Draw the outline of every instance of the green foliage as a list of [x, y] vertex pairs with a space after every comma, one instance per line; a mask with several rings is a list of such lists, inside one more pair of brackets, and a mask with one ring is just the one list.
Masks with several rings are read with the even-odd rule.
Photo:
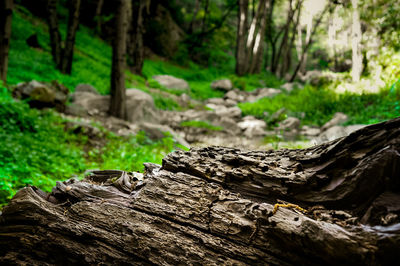
[[202, 128], [213, 131], [219, 131], [223, 130], [223, 128], [219, 126], [215, 126], [206, 121], [191, 120], [189, 121], [184, 121], [179, 124], [183, 127], [189, 127]]
[[74, 173], [82, 172], [85, 168], [85, 162], [83, 158], [83, 153], [80, 147], [80, 140], [73, 134], [65, 134], [63, 125], [59, 122], [60, 118], [50, 111], [46, 112], [42, 112], [32, 109], [25, 103], [15, 101], [2, 95], [0, 103], [0, 138], [2, 142], [0, 146], [0, 205], [4, 203], [6, 199], [11, 197], [20, 187], [27, 185], [36, 185], [48, 191], [54, 184], [54, 180], [60, 180], [70, 176]]
[[0, 206], [4, 204], [22, 187], [28, 185], [34, 185], [48, 192], [55, 184], [56, 180], [63, 180], [82, 173], [88, 168], [105, 169], [121, 169], [129, 171], [143, 170], [143, 162], [161, 163], [162, 157], [173, 150], [176, 146], [171, 137], [167, 136], [159, 141], [151, 141], [142, 133], [126, 138], [116, 136], [112, 133], [102, 129], [105, 135], [106, 143], [100, 150], [91, 146], [87, 136], [82, 133], [75, 134], [74, 129], [65, 130], [65, 120], [53, 111], [39, 111], [35, 109], [30, 109], [27, 103], [13, 100], [6, 88], [0, 84], [0, 137], [1, 141], [0, 150]]
[[146, 136], [144, 132], [140, 132], [135, 136], [131, 136], [124, 138], [119, 137], [112, 134], [108, 134], [108, 143], [101, 149], [92, 151], [89, 155], [89, 161], [95, 161], [94, 166], [95, 165], [100, 169], [118, 169], [128, 171], [142, 171], [144, 168], [143, 163], [150, 162], [161, 164], [163, 157], [175, 148], [174, 140], [168, 136], [159, 141], [152, 141]]
[[288, 110], [289, 114], [299, 117], [303, 124], [310, 124], [321, 125], [330, 120], [335, 112], [343, 112], [350, 117], [348, 124], [358, 124], [356, 123], [368, 124], [375, 123], [400, 116], [400, 107], [399, 99], [390, 94], [389, 90], [385, 90], [378, 94], [353, 94], [349, 93], [337, 95], [329, 89], [317, 88], [308, 85], [301, 89], [296, 89], [289, 93], [281, 93], [272, 98], [265, 98], [253, 103], [243, 103], [239, 105], [244, 115], [252, 115], [265, 119], [264, 112], [271, 114], [277, 111], [283, 106]]
[[[50, 44], [47, 26], [44, 22], [34, 18], [25, 10], [23, 15], [18, 5], [17, 10], [13, 13], [12, 28], [12, 39], [10, 45], [8, 80], [8, 84], [15, 84], [20, 82], [33, 80], [46, 81], [57, 80], [71, 89], [80, 83], [84, 82], [93, 85], [100, 93], [105, 94], [109, 92], [111, 61], [111, 48], [92, 33], [92, 31], [83, 26], [80, 26], [76, 36], [76, 42], [72, 72], [71, 76], [62, 74], [55, 69], [55, 65], [52, 60]], [[43, 49], [38, 49], [32, 48], [27, 45], [26, 40], [29, 36], [36, 33], [38, 36], [38, 40]], [[65, 35], [65, 25], [60, 25], [60, 33]]]
[[277, 88], [281, 86], [284, 82], [271, 73], [266, 71], [262, 72], [263, 73], [241, 76], [241, 77], [234, 75], [230, 75], [229, 77], [235, 87], [246, 91], [252, 91], [258, 88], [268, 87], [271, 88]]

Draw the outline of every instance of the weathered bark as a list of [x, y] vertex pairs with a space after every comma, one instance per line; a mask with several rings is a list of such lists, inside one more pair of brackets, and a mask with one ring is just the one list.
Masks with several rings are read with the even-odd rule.
[[3, 0], [0, 6], [0, 80], [2, 80], [6, 83], [8, 64], [9, 49], [11, 36], [11, 24], [12, 18], [13, 0]]
[[352, 47], [352, 67], [351, 74], [353, 83], [354, 82], [358, 82], [360, 79], [362, 71], [363, 64], [362, 63], [361, 42], [362, 38], [360, 18], [358, 8], [358, 0], [353, 0], [351, 1], [352, 5], [352, 35], [351, 39]]
[[118, 8], [115, 21], [115, 37], [113, 40], [113, 47], [111, 77], [111, 88], [110, 107], [109, 111], [110, 115], [123, 119], [126, 119], [126, 98], [125, 79], [126, 53], [126, 49], [127, 29], [129, 20], [128, 16], [128, 12], [130, 12], [130, 0], [118, 0]]
[[[400, 249], [400, 118], [366, 127], [343, 138], [304, 150], [246, 151], [231, 148], [213, 147], [172, 152], [163, 161], [162, 167], [147, 163], [143, 181], [137, 181], [138, 174], [115, 171], [94, 172], [81, 182], [74, 179], [58, 183], [48, 195], [34, 187], [26, 187], [18, 192], [0, 216], [0, 264], [124, 264], [147, 265], [151, 264], [168, 265], [189, 264], [212, 265], [218, 264], [251, 265], [379, 265], [397, 262]], [[279, 207], [273, 204], [283, 201], [290, 204]]]
[[68, 26], [67, 31], [67, 35], [64, 46], [63, 48], [61, 36], [59, 30], [58, 18], [57, 13], [57, 6], [58, 0], [48, 0], [47, 6], [48, 16], [48, 21], [50, 40], [51, 47], [53, 59], [57, 67], [62, 73], [67, 74], [71, 74], [72, 69], [73, 53], [75, 43], [75, 39], [76, 33], [79, 23], [79, 12], [81, 1], [79, 0], [74, 0], [70, 1]]
[[63, 54], [60, 69], [62, 73], [71, 74], [72, 69], [73, 53], [75, 41], [76, 32], [78, 28], [79, 22], [79, 13], [81, 1], [79, 0], [73, 0], [68, 4], [70, 5], [68, 25], [66, 41], [65, 42], [65, 46], [63, 50]]

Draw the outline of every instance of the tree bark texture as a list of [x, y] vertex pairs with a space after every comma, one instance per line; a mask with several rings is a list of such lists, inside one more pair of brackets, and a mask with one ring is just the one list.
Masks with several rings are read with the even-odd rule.
[[215, 265], [380, 265], [398, 262], [400, 246], [400, 117], [390, 121], [366, 127], [343, 138], [304, 150], [246, 151], [231, 148], [213, 147], [173, 152], [164, 158], [162, 167], [148, 163], [142, 179], [139, 174], [120, 171], [94, 171], [82, 181], [74, 179], [58, 183], [49, 195], [34, 187], [22, 188], [4, 209], [0, 219], [0, 264], [80, 264], [178, 265], [182, 264]]
[[263, 0], [259, 1], [257, 10], [250, 24], [250, 26], [247, 30], [248, 16], [248, 9], [249, 1], [239, 0], [238, 2], [239, 6], [238, 21], [237, 36], [236, 59], [236, 74], [240, 76], [249, 73], [255, 73], [262, 69], [258, 66], [260, 65], [259, 58], [263, 54], [264, 40], [267, 16], [268, 11], [270, 4], [270, 0]]
[[62, 50], [61, 41], [61, 36], [59, 30], [58, 18], [57, 13], [57, 6], [58, 0], [48, 0], [47, 6], [48, 16], [48, 26], [49, 28], [50, 42], [53, 59], [53, 60], [58, 68], [59, 67], [61, 63]]
[[143, 23], [143, 13], [146, 6], [146, 0], [140, 0], [132, 3], [132, 10], [131, 23], [129, 23], [129, 30], [127, 46], [128, 62], [128, 66], [131, 72], [138, 75], [142, 75], [142, 71], [144, 60], [144, 51], [143, 36], [145, 29]]
[[126, 98], [125, 79], [126, 53], [127, 31], [129, 19], [128, 14], [130, 11], [130, 0], [118, 0], [118, 7], [115, 22], [115, 36], [113, 40], [112, 55], [111, 85], [110, 109], [109, 110], [110, 115], [123, 119], [126, 119]]
[[62, 73], [67, 74], [71, 74], [72, 68], [73, 57], [73, 53], [75, 42], [76, 32], [78, 28], [79, 22], [79, 15], [81, 0], [73, 0], [69, 1], [69, 17], [68, 21], [67, 36], [63, 47], [62, 42], [61, 36], [59, 30], [58, 18], [57, 13], [57, 6], [58, 0], [48, 0], [48, 22], [50, 38], [51, 47], [53, 59], [57, 67]]
[[67, 36], [65, 43], [65, 46], [63, 50], [63, 54], [61, 66], [61, 73], [71, 74], [72, 69], [73, 53], [75, 41], [76, 33], [79, 23], [79, 15], [81, 0], [71, 0], [69, 4], [70, 5], [68, 25]]
[[12, 18], [13, 0], [3, 0], [0, 5], [0, 80], [2, 80], [6, 83], [8, 64], [9, 50], [11, 35], [11, 24]]

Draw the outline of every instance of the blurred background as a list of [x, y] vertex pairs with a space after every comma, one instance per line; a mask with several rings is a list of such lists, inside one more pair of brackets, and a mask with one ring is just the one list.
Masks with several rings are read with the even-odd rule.
[[119, 169], [129, 171], [142, 171], [144, 162], [161, 163], [163, 156], [176, 149], [213, 145], [262, 150], [285, 148], [305, 148], [344, 136], [366, 125], [400, 116], [400, 6], [396, 0], [162, 0], [1, 0], [0, 13], [0, 139], [0, 206], [5, 204], [22, 186], [34, 185], [48, 191], [57, 181], [73, 177], [82, 178], [89, 169]]

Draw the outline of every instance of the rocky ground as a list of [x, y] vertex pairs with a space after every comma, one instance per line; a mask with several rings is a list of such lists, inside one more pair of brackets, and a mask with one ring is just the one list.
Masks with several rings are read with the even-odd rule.
[[[68, 96], [68, 89], [55, 82], [50, 84], [34, 81], [18, 84], [14, 90], [14, 96], [18, 98], [31, 98], [30, 105], [37, 108], [54, 107], [80, 126], [88, 128], [92, 131], [97, 131], [92, 125], [92, 121], [100, 122], [104, 127], [120, 135], [135, 134], [141, 130], [145, 131], [150, 138], [159, 139], [165, 136], [165, 132], [169, 132], [177, 142], [187, 147], [198, 146], [222, 146], [244, 148], [248, 149], [293, 148], [306, 147], [328, 141], [347, 135], [364, 125], [341, 126], [348, 118], [344, 113], [336, 113], [330, 121], [321, 127], [301, 126], [301, 121], [295, 117], [288, 117], [284, 120], [279, 122], [275, 128], [268, 127], [265, 121], [252, 116], [242, 116], [241, 110], [236, 104], [243, 102], [252, 102], [265, 97], [272, 97], [286, 90], [291, 90], [295, 84], [286, 83], [281, 89], [271, 88], [260, 88], [250, 93], [233, 88], [231, 80], [218, 80], [209, 85], [215, 90], [221, 90], [225, 92], [224, 98], [211, 98], [204, 102], [191, 99], [186, 93], [178, 96], [152, 88], [151, 93], [158, 93], [165, 97], [171, 98], [186, 108], [182, 111], [166, 111], [156, 109], [152, 96], [140, 90], [131, 88], [127, 90], [127, 121], [118, 119], [107, 115], [109, 96], [100, 95], [93, 87], [87, 84], [81, 84], [76, 87], [74, 93]], [[190, 89], [186, 81], [166, 75], [153, 77], [164, 87], [168, 88], [179, 89], [186, 92]], [[269, 121], [277, 120], [287, 111], [283, 108], [268, 117]]]

